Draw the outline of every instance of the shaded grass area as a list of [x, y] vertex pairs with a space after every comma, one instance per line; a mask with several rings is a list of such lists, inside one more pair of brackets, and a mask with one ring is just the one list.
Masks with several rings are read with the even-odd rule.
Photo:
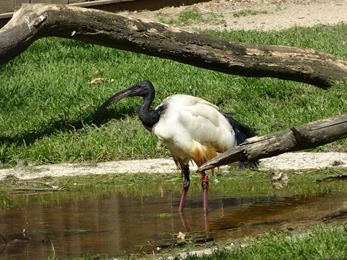
[[[256, 129], [259, 135], [270, 133], [278, 130], [346, 112], [347, 102], [347, 91], [344, 83], [338, 83], [332, 88], [326, 91], [304, 84], [267, 78], [249, 78], [230, 75], [198, 68], [163, 59], [62, 39], [53, 38], [36, 41], [29, 49], [7, 64], [0, 67], [0, 162], [3, 167], [16, 165], [19, 160], [24, 160], [31, 164], [101, 161], [124, 159], [166, 157], [170, 156], [166, 148], [156, 149], [156, 138], [143, 128], [137, 117], [137, 112], [141, 99], [137, 98], [125, 100], [105, 111], [97, 126], [91, 124], [92, 115], [104, 100], [118, 91], [144, 79], [150, 79], [158, 91], [154, 106], [168, 95], [183, 93], [202, 97], [217, 105], [225, 112], [233, 112], [236, 119]], [[264, 44], [284, 45], [313, 48], [347, 58], [346, 38], [347, 26], [342, 24], [335, 26], [318, 26], [311, 28], [295, 28], [279, 32], [207, 32], [217, 36], [236, 41]], [[316, 149], [323, 150], [346, 151], [346, 140]], [[97, 84], [91, 84], [92, 80], [101, 78]]]

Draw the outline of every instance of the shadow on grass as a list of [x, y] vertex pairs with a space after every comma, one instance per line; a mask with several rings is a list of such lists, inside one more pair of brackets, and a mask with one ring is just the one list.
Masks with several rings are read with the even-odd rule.
[[17, 146], [25, 145], [29, 145], [42, 138], [53, 134], [57, 132], [71, 132], [78, 133], [83, 131], [85, 125], [94, 125], [97, 127], [99, 127], [113, 119], [117, 120], [121, 120], [129, 116], [134, 116], [137, 114], [137, 110], [133, 107], [129, 108], [117, 109], [106, 109], [93, 123], [92, 120], [94, 114], [89, 113], [80, 118], [76, 120], [54, 120], [47, 124], [47, 126], [36, 131], [29, 131], [20, 135], [6, 136], [0, 136], [0, 144], [13, 144]]

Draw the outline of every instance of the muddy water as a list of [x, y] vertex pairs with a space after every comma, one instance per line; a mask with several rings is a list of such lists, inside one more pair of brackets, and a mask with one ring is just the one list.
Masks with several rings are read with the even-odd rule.
[[[116, 255], [154, 250], [175, 244], [177, 240], [176, 236], [179, 231], [186, 233], [187, 237], [197, 241], [207, 237], [217, 241], [227, 238], [238, 238], [253, 234], [260, 233], [278, 227], [295, 228], [299, 223], [321, 221], [326, 215], [347, 209], [347, 193], [329, 193], [310, 196], [235, 198], [227, 198], [215, 191], [210, 193], [209, 205], [210, 211], [206, 221], [202, 213], [201, 193], [190, 194], [186, 206], [184, 215], [180, 216], [177, 212], [180, 194], [165, 194], [161, 197], [133, 197], [115, 193], [94, 198], [82, 199], [62, 199], [60, 193], [41, 195], [30, 195], [28, 206], [17, 209], [16, 208], [0, 212], [0, 259], [46, 259], [50, 256], [61, 258], [82, 256], [86, 254], [101, 254]], [[32, 196], [55, 196], [54, 202], [42, 206], [37, 198], [32, 200]]]

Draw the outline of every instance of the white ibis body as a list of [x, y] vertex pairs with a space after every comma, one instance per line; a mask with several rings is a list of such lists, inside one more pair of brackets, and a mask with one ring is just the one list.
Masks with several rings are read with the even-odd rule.
[[[184, 203], [190, 184], [190, 179], [189, 162], [193, 161], [200, 166], [217, 155], [243, 142], [249, 137], [254, 136], [254, 134], [250, 128], [236, 121], [230, 116], [219, 111], [218, 107], [201, 98], [180, 94], [170, 96], [165, 99], [152, 111], [150, 107], [154, 99], [155, 93], [154, 87], [150, 81], [141, 81], [131, 87], [119, 92], [107, 100], [95, 113], [94, 119], [100, 115], [100, 113], [110, 105], [126, 97], [139, 96], [143, 97], [143, 102], [138, 113], [140, 119], [146, 129], [153, 132], [156, 137], [167, 145], [176, 164], [182, 171], [184, 178], [183, 190], [179, 206], [179, 211], [182, 212]], [[208, 199], [208, 178], [206, 174], [202, 172], [202, 183], [204, 207], [204, 212], [207, 213], [208, 209], [207, 203]]]

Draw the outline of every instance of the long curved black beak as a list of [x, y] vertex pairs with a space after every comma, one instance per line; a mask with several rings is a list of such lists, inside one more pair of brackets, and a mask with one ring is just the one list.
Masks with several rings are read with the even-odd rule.
[[95, 120], [108, 106], [125, 98], [131, 96], [140, 96], [145, 97], [152, 89], [152, 93], [154, 97], [154, 88], [151, 82], [147, 80], [143, 80], [128, 88], [117, 93], [111, 97], [100, 106], [95, 113], [92, 122], [95, 122]]
[[114, 103], [119, 101], [127, 97], [132, 95], [134, 88], [134, 86], [133, 86], [129, 88], [121, 91], [117, 93], [111, 97], [100, 106], [95, 113], [93, 118], [92, 122], [95, 122], [96, 118], [109, 106]]

